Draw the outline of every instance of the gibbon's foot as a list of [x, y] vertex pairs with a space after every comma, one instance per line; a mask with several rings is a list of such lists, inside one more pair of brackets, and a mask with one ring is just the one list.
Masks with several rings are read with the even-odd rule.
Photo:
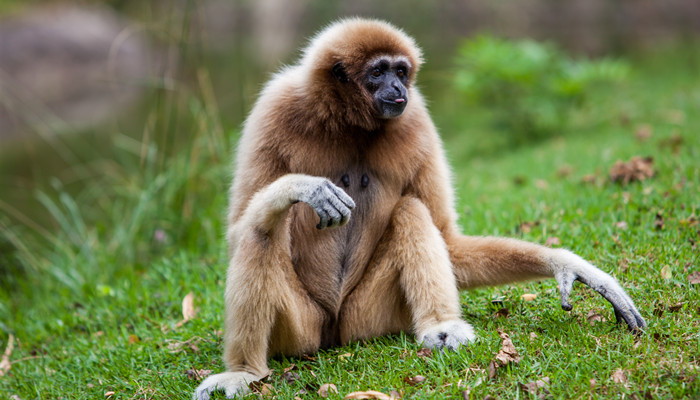
[[351, 211], [355, 206], [354, 201], [340, 188], [325, 178], [310, 177], [298, 186], [298, 193], [297, 200], [308, 204], [313, 208], [320, 217], [320, 221], [316, 228], [321, 229], [328, 227], [342, 226], [348, 221], [351, 215]]
[[224, 391], [226, 398], [231, 399], [238, 395], [243, 395], [249, 392], [248, 384], [261, 378], [248, 372], [225, 372], [207, 377], [196, 389], [193, 398], [195, 400], [209, 400], [212, 392], [217, 391]]
[[560, 255], [555, 262], [555, 270], [554, 275], [559, 285], [562, 310], [570, 311], [573, 307], [568, 301], [575, 280], [577, 280], [587, 285], [597, 292], [612, 304], [618, 322], [624, 321], [631, 331], [640, 331], [646, 327], [646, 323], [631, 299], [615, 279], [611, 276], [595, 267], [580, 257], [566, 250], [560, 249]]
[[466, 322], [461, 320], [453, 320], [440, 323], [430, 328], [423, 332], [418, 336], [424, 346], [431, 348], [440, 349], [446, 348], [454, 351], [458, 346], [468, 344], [476, 339], [472, 326]]

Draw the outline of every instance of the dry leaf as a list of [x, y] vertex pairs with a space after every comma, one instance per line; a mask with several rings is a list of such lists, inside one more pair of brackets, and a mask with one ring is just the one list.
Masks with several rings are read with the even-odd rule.
[[300, 379], [300, 375], [298, 373], [290, 371], [286, 371], [288, 372], [283, 372], [282, 377], [288, 384], [291, 384], [295, 382]]
[[653, 161], [653, 157], [647, 157], [643, 158], [638, 156], [634, 156], [626, 163], [622, 161], [618, 160], [610, 170], [609, 174], [611, 181], [620, 183], [624, 185], [634, 181], [641, 181], [654, 176], [654, 171], [652, 167]]
[[265, 383], [261, 380], [257, 381], [249, 382], [248, 386], [251, 391], [251, 392], [260, 394], [264, 396], [266, 396], [272, 394], [273, 389], [271, 385], [267, 383]]
[[410, 377], [406, 377], [403, 379], [404, 383], [408, 384], [409, 385], [414, 386], [424, 382], [427, 378], [421, 375], [415, 375], [417, 376]]
[[661, 269], [660, 274], [663, 280], [670, 280], [672, 277], [672, 273], [671, 269], [669, 265], [666, 265]]
[[191, 291], [183, 298], [182, 305], [182, 312], [184, 321], [188, 321], [192, 319], [196, 316], [197, 311], [194, 306], [194, 295]]
[[109, 391], [105, 392], [104, 396], [105, 398], [109, 398], [115, 394], [115, 392], [113, 391]]
[[635, 138], [641, 142], [643, 142], [649, 139], [652, 135], [652, 128], [651, 126], [647, 124], [643, 124], [638, 127], [637, 128], [635, 132]]
[[140, 342], [140, 338], [137, 336], [133, 334], [130, 334], [128, 338], [128, 344], [135, 344], [139, 342]]
[[521, 295], [521, 297], [522, 300], [527, 302], [535, 300], [537, 298], [537, 294], [528, 293]]
[[343, 398], [347, 400], [358, 399], [371, 399], [388, 400], [392, 400], [392, 397], [386, 394], [376, 391], [371, 390], [367, 391], [362, 391], [354, 392], [350, 393]]
[[553, 246], [557, 246], [561, 244], [561, 242], [560, 238], [556, 237], [550, 237], [545, 241], [545, 245], [549, 247]]
[[282, 371], [285, 373], [293, 371], [298, 370], [298, 367], [293, 363]]
[[598, 322], [605, 322], [606, 320], [603, 316], [599, 314], [595, 311], [594, 310], [590, 310], [587, 315], [587, 320], [591, 326], [593, 326]]
[[683, 306], [688, 302], [680, 302], [668, 307], [669, 311], [673, 313], [677, 312], [683, 308]]
[[569, 176], [573, 172], [573, 168], [570, 166], [565, 164], [565, 165], [560, 166], [557, 171], [557, 176], [560, 178], [565, 178]]
[[530, 339], [531, 341], [536, 339], [538, 336], [535, 332], [531, 332], [530, 335]]
[[696, 271], [688, 275], [688, 280], [691, 285], [700, 284], [700, 271]]
[[511, 362], [515, 363], [519, 363], [521, 359], [508, 334], [499, 329], [498, 332], [502, 340], [502, 346], [495, 358], [489, 363], [488, 370], [489, 379], [493, 379], [496, 375], [496, 370], [500, 367], [504, 366]]
[[543, 377], [542, 379], [530, 382], [524, 384], [520, 384], [521, 389], [522, 389], [527, 393], [537, 396], [539, 392], [539, 398], [542, 399], [546, 397], [546, 396], [550, 394], [548, 388], [550, 381], [549, 377]]
[[392, 390], [389, 395], [391, 399], [401, 399], [402, 397], [401, 393], [395, 390]]
[[417, 352], [417, 356], [421, 358], [431, 358], [432, 356], [432, 349], [428, 348], [422, 348]]
[[618, 369], [613, 373], [612, 378], [613, 382], [619, 384], [627, 385], [628, 381], [625, 371], [621, 369]]
[[626, 230], [628, 229], [628, 225], [626, 221], [620, 221], [615, 224], [615, 226], [619, 229]]
[[9, 334], [8, 341], [4, 352], [1, 360], [0, 361], [0, 377], [5, 376], [11, 367], [10, 357], [12, 353], [14, 347], [14, 343], [15, 337], [11, 334]]
[[323, 398], [327, 398], [328, 397], [330, 393], [338, 393], [337, 387], [333, 384], [331, 383], [327, 383], [322, 385], [321, 385], [318, 391], [317, 392], [319, 396]]
[[185, 371], [185, 373], [189, 379], [193, 380], [200, 381], [208, 376], [212, 373], [212, 370], [198, 369], [200, 370], [194, 369], [190, 369]]

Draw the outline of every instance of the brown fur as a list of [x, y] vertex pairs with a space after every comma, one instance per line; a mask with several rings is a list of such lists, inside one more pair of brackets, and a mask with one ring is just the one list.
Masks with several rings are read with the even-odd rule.
[[[224, 359], [230, 372], [244, 371], [250, 375], [231, 375], [230, 380], [202, 384], [222, 388], [234, 381], [267, 374], [266, 357], [276, 353], [295, 355], [356, 339], [402, 331], [416, 332], [420, 341], [425, 332], [461, 318], [457, 289], [555, 275], [557, 265], [573, 260], [572, 256], [555, 254], [553, 249], [510, 239], [462, 236], [457, 226], [449, 171], [441, 142], [418, 90], [412, 85], [422, 57], [413, 40], [392, 26], [377, 21], [349, 20], [331, 26], [312, 41], [299, 65], [285, 69], [267, 84], [245, 125], [239, 145], [235, 179], [231, 189], [228, 236], [231, 258], [227, 279], [225, 347]], [[370, 97], [359, 84], [367, 62], [378, 55], [399, 55], [407, 57], [411, 65], [407, 107], [400, 117], [388, 120], [375, 118]], [[290, 204], [284, 195], [297, 175], [325, 177], [343, 189], [357, 204], [347, 225], [317, 230], [318, 215], [305, 203]], [[352, 82], [342, 83], [329, 72], [337, 61], [342, 61]], [[370, 178], [366, 189], [359, 184], [364, 173]], [[349, 175], [349, 188], [341, 183], [344, 174]]]

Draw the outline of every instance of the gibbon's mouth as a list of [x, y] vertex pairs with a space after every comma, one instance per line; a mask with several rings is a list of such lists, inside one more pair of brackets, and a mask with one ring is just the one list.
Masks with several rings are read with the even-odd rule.
[[398, 98], [393, 101], [396, 103], [404, 103], [406, 100], [403, 98]]

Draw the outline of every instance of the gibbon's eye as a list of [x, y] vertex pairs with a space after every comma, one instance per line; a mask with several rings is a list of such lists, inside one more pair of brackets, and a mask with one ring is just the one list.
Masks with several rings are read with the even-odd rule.
[[374, 69], [371, 75], [374, 77], [379, 77], [383, 74], [382, 73], [381, 69], [377, 67], [377, 68]]
[[403, 68], [398, 68], [397, 73], [397, 75], [399, 78], [403, 78], [406, 74], [406, 70]]

